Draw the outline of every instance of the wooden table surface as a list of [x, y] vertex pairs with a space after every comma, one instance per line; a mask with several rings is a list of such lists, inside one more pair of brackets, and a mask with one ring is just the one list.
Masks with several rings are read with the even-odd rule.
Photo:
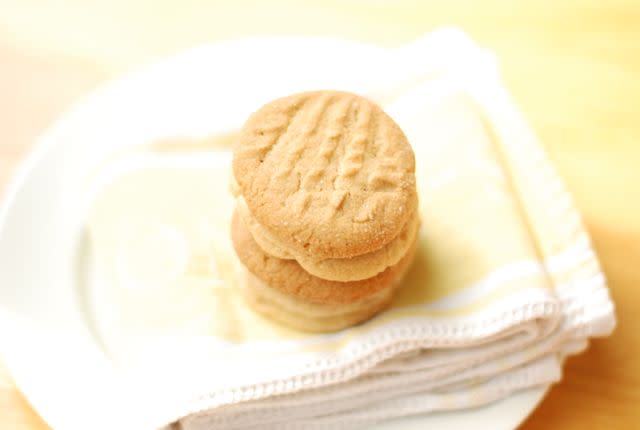
[[[587, 429], [632, 428], [640, 424], [640, 339], [633, 319], [640, 314], [640, 2], [632, 0], [595, 0], [543, 2], [539, 0], [370, 1], [360, 0], [310, 1], [301, 6], [295, 0], [204, 2], [196, 0], [158, 2], [117, 0], [107, 1], [62, 0], [57, 2], [0, 0], [0, 188], [38, 135], [77, 98], [106, 80], [147, 62], [191, 46], [232, 37], [270, 33], [329, 35], [369, 41], [389, 46], [398, 45], [436, 27], [451, 24], [464, 28], [480, 43], [496, 51], [501, 61], [506, 81], [570, 187], [582, 211], [609, 280], [619, 317], [618, 329], [610, 339], [596, 340], [585, 354], [568, 360], [564, 377], [522, 427], [526, 429]], [[0, 429], [37, 430], [48, 428], [22, 397], [0, 363]]]

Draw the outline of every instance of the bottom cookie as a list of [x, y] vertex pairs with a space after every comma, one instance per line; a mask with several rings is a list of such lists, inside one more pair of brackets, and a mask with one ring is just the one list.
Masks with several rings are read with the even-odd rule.
[[314, 276], [305, 271], [296, 261], [277, 258], [265, 253], [254, 240], [251, 234], [236, 211], [232, 219], [231, 228], [232, 242], [237, 255], [246, 272], [246, 282], [242, 289], [248, 302], [254, 309], [270, 318], [299, 330], [317, 332], [335, 331], [367, 320], [388, 306], [403, 277], [411, 265], [417, 244], [417, 237], [399, 262], [373, 277], [358, 281], [343, 282], [326, 280]]
[[309, 302], [300, 299], [283, 293], [266, 285], [252, 274], [246, 270], [246, 284], [243, 289], [244, 298], [254, 310], [273, 320], [298, 330], [313, 332], [328, 332], [337, 331], [364, 322], [383, 310], [389, 305], [400, 282], [396, 282], [392, 285], [375, 293], [361, 301], [348, 304], [321, 304]]

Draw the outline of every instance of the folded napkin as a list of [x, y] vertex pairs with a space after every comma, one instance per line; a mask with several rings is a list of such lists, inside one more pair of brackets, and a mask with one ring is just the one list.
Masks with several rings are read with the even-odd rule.
[[[228, 174], [228, 161], [220, 165], [221, 177], [211, 178], [211, 168], [169, 173], [176, 179], [165, 182], [158, 196], [158, 225], [174, 225], [174, 230], [155, 242], [158, 248], [178, 230], [187, 245], [204, 251], [184, 264], [187, 280], [202, 296], [216, 294], [215, 313], [205, 311], [208, 321], [189, 322], [207, 328], [209, 348], [194, 347], [189, 355], [198, 357], [200, 365], [182, 369], [180, 387], [159, 415], [164, 424], [178, 423], [183, 430], [272, 428], [277, 429], [352, 428], [411, 414], [467, 408], [502, 399], [517, 390], [558, 382], [565, 357], [585, 349], [591, 336], [607, 336], [615, 326], [614, 308], [595, 254], [570, 196], [502, 84], [493, 58], [459, 32], [449, 31], [414, 45], [402, 55], [417, 63], [425, 58], [437, 65], [427, 74], [402, 76], [394, 90], [370, 93], [402, 127], [415, 149], [422, 229], [416, 260], [391, 308], [367, 323], [332, 334], [304, 334], [280, 327], [248, 310], [238, 298], [239, 268], [224, 227], [234, 205], [230, 196], [211, 203], [201, 200], [197, 215], [220, 219], [219, 228], [208, 231], [182, 231], [177, 220], [190, 219], [188, 214], [161, 215], [181, 206], [185, 190], [170, 184], [193, 184], [192, 193], [220, 193], [219, 178]], [[97, 243], [114, 239], [106, 225], [115, 215], [104, 210], [95, 210], [93, 235]], [[165, 301], [208, 309], [208, 301], [170, 296]], [[197, 238], [216, 236], [215, 249], [207, 249]], [[125, 186], [131, 202], [141, 203], [130, 181]], [[153, 198], [143, 186], [140, 191], [153, 206]], [[211, 273], [219, 273], [218, 285], [211, 285]], [[218, 267], [207, 267], [207, 258], [215, 258]]]

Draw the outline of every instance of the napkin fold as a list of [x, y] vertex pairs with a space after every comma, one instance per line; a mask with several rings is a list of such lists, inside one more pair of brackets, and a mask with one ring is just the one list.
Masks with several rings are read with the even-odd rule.
[[[316, 335], [275, 330], [260, 336], [245, 335], [241, 341], [222, 338], [210, 367], [226, 370], [199, 373], [162, 412], [162, 422], [185, 430], [224, 429], [298, 429], [353, 428], [408, 415], [468, 408], [499, 400], [518, 390], [551, 384], [559, 380], [564, 359], [587, 348], [589, 337], [609, 335], [615, 326], [614, 308], [596, 256], [570, 196], [501, 81], [494, 57], [476, 46], [464, 33], [445, 29], [395, 52], [401, 72], [388, 70], [394, 91], [372, 88], [370, 93], [400, 125], [415, 149], [422, 227], [417, 258], [391, 308], [367, 323], [332, 334]], [[219, 232], [218, 251], [231, 269], [227, 283], [239, 283], [239, 267], [224, 232]], [[163, 199], [171, 199], [171, 190], [164, 190]], [[220, 312], [220, 319], [235, 318]], [[235, 324], [244, 327], [236, 314]]]
[[184, 430], [271, 428], [352, 428], [392, 418], [427, 412], [467, 408], [493, 402], [521, 389], [558, 382], [564, 357], [586, 349], [589, 336], [607, 336], [615, 326], [614, 310], [598, 262], [572, 199], [502, 84], [493, 58], [459, 32], [447, 31], [404, 50], [404, 58], [440, 60], [441, 69], [434, 69], [417, 84], [407, 85], [399, 98], [384, 94], [388, 101], [385, 107], [403, 129], [415, 148], [423, 222], [422, 245], [412, 271], [396, 304], [388, 312], [366, 324], [327, 338], [331, 344], [322, 352], [299, 352], [305, 365], [245, 384], [201, 394], [179, 422]]

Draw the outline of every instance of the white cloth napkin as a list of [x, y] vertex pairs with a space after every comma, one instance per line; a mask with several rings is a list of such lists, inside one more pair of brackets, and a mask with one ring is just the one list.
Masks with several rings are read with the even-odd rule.
[[[354, 428], [397, 417], [430, 412], [468, 408], [492, 402], [524, 388], [547, 385], [559, 381], [564, 358], [585, 349], [591, 336], [607, 336], [615, 326], [614, 309], [601, 271], [577, 211], [561, 181], [502, 84], [493, 58], [458, 31], [447, 30], [400, 49], [393, 73], [394, 89], [371, 93], [399, 123], [416, 149], [426, 257], [415, 264], [428, 264], [426, 279], [410, 280], [410, 289], [422, 284], [423, 293], [402, 299], [389, 311], [361, 326], [330, 335], [293, 337], [228, 346], [228, 359], [210, 363], [210, 367], [225, 368], [224, 372], [203, 373], [183, 391], [189, 394], [167, 404], [162, 420], [185, 430], [223, 429], [295, 429]], [[437, 65], [425, 73], [421, 61]], [[484, 273], [480, 278], [465, 278], [466, 273]], [[453, 286], [440, 292], [440, 284]]]

